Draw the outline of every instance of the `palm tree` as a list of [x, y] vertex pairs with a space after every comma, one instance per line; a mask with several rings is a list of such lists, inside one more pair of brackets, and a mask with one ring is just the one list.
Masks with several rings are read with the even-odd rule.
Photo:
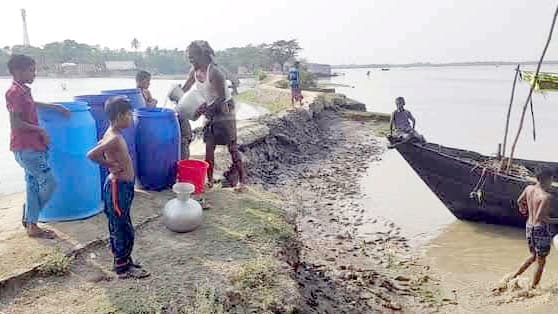
[[140, 58], [139, 55], [138, 50], [141, 44], [140, 43], [138, 39], [134, 37], [132, 41], [131, 42], [131, 47], [135, 50], [136, 58], [136, 62], [135, 60], [136, 66], [138, 63]]
[[138, 39], [137, 38], [133, 38], [133, 40], [131, 42], [131, 46], [136, 52], [136, 54], [141, 45]]

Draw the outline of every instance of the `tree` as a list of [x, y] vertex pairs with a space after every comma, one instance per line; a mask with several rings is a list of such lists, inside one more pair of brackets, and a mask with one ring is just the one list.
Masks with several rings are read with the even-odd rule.
[[138, 39], [137, 38], [133, 38], [133, 40], [131, 42], [131, 46], [136, 52], [136, 54], [141, 45]]
[[299, 45], [297, 39], [291, 40], [282, 40], [276, 41], [269, 46], [268, 49], [271, 60], [278, 63], [281, 67], [281, 71], [283, 72], [283, 68], [286, 62], [290, 60], [291, 58], [295, 58], [298, 54], [298, 52], [303, 49]]

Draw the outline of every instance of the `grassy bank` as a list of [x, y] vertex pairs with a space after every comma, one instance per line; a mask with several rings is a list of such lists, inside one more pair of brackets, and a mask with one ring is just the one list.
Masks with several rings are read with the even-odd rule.
[[263, 107], [270, 111], [272, 113], [276, 113], [287, 109], [292, 107], [290, 94], [288, 92], [279, 90], [267, 89], [256, 88], [245, 91], [235, 96], [235, 101]]
[[263, 313], [279, 307], [287, 311], [296, 304], [292, 291], [296, 289], [296, 285], [289, 275], [289, 269], [274, 256], [285, 242], [292, 239], [295, 233], [283, 210], [281, 201], [273, 194], [253, 188], [247, 193], [241, 194], [219, 189], [205, 194], [214, 207], [204, 213], [204, 224], [196, 231], [184, 234], [172, 233], [166, 229], [159, 218], [138, 229], [136, 233], [135, 257], [153, 274], [150, 278], [140, 281], [115, 279], [111, 272], [112, 258], [105, 244], [91, 248], [79, 255], [75, 259], [54, 255], [35, 277], [18, 290], [8, 294], [3, 294], [0, 303], [0, 312], [13, 313], [198, 313], [241, 313], [253, 311]]

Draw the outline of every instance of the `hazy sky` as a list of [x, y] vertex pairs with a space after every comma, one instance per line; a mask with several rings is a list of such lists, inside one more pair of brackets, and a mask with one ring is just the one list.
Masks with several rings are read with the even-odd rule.
[[[342, 1], [308, 0], [235, 0], [161, 1], [99, 0], [95, 1], [63, 0], [2, 0], [0, 15], [0, 46], [22, 44], [22, 26], [19, 8], [26, 8], [31, 44], [38, 45], [70, 38], [81, 42], [117, 48], [130, 48], [131, 39], [136, 36], [144, 47], [157, 45], [161, 47], [184, 49], [190, 40], [205, 39], [216, 49], [284, 39], [297, 38], [304, 49], [301, 55], [313, 61], [337, 64], [360, 63], [378, 63], [439, 62], [494, 60], [512, 61], [537, 59], [542, 50], [557, 1], [549, 0], [346, 0]], [[558, 32], [548, 54], [548, 59], [558, 59]]]

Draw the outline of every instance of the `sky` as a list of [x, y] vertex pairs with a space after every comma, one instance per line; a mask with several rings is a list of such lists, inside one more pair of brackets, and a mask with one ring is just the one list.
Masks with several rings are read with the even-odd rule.
[[[346, 0], [342, 1], [314, 0], [213, 0], [183, 1], [165, 0], [146, 2], [123, 0], [69, 1], [65, 0], [4, 0], [0, 6], [0, 47], [23, 43], [20, 8], [27, 10], [29, 36], [32, 45], [39, 46], [49, 42], [71, 39], [88, 44], [130, 49], [130, 42], [134, 37], [138, 38], [143, 48], [157, 45], [162, 48], [185, 48], [191, 40], [206, 39], [216, 50], [284, 39], [298, 39], [303, 49], [301, 56], [313, 62], [340, 64], [487, 61], [511, 61], [536, 60], [540, 57], [558, 1], [548, 0]], [[558, 60], [558, 37], [550, 46], [547, 59]]]

